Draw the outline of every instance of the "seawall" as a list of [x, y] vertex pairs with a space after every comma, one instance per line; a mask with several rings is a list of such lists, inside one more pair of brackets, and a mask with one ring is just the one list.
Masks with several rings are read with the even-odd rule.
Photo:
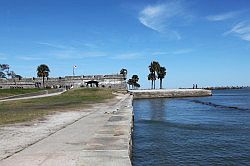
[[138, 99], [153, 98], [172, 98], [189, 97], [197, 97], [210, 96], [212, 95], [212, 91], [211, 90], [197, 89], [159, 89], [157, 90], [131, 90], [129, 92], [134, 95], [134, 99]]
[[103, 114], [108, 117], [108, 120], [100, 127], [96, 133], [94, 138], [89, 141], [86, 146], [82, 151], [76, 166], [88, 165], [92, 166], [96, 165], [113, 166], [131, 166], [132, 146], [133, 118], [134, 114], [133, 113], [133, 108], [132, 104], [133, 100], [133, 95], [126, 94], [113, 108]]

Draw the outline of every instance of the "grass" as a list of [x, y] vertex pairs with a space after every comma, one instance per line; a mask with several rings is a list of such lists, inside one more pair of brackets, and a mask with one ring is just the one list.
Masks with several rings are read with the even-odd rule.
[[31, 93], [38, 92], [42, 90], [45, 90], [43, 89], [39, 89], [35, 88], [33, 89], [0, 89], [0, 98], [12, 96], [17, 95]]
[[5, 124], [15, 123], [29, 121], [36, 119], [41, 118], [46, 115], [52, 114], [57, 111], [62, 111], [75, 110], [86, 107], [88, 104], [104, 102], [106, 99], [110, 99], [114, 97], [110, 89], [96, 89], [91, 88], [87, 89], [81, 89], [71, 90], [57, 96], [53, 96], [49, 97], [32, 99], [26, 100], [12, 101], [4, 102], [0, 102], [0, 125]]

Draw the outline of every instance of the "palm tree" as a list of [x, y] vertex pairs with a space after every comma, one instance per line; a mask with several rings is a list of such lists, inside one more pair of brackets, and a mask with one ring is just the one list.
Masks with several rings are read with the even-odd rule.
[[154, 87], [155, 90], [155, 87], [156, 73], [160, 70], [160, 66], [159, 62], [155, 61], [151, 62], [151, 63], [149, 67], [150, 72], [152, 76], [152, 78], [155, 78], [153, 81]]
[[159, 79], [160, 79], [160, 89], [162, 89], [162, 80], [165, 78], [166, 74], [166, 68], [164, 67], [160, 67], [160, 69], [157, 74]]
[[125, 75], [127, 75], [127, 69], [122, 68], [120, 71], [120, 74]]
[[129, 86], [129, 90], [130, 88], [130, 86], [133, 84], [132, 79], [129, 79], [127, 83]]
[[126, 80], [127, 73], [127, 69], [122, 68], [120, 71], [120, 75], [121, 73], [123, 75], [125, 80]]
[[151, 72], [148, 76], [148, 80], [151, 80], [151, 89], [153, 89], [153, 83], [155, 79], [156, 79], [154, 74], [152, 73]]
[[44, 80], [44, 78], [49, 76], [50, 69], [49, 68], [46, 64], [41, 64], [41, 65], [37, 67], [37, 75], [38, 77], [42, 77], [43, 79], [43, 87], [45, 87]]
[[133, 90], [134, 88], [138, 83], [136, 83], [140, 80], [139, 79], [138, 75], [133, 75], [132, 78], [132, 86]]

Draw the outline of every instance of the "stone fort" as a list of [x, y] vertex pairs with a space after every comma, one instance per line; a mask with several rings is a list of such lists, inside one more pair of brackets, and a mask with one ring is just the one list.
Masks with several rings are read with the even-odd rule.
[[[69, 76], [53, 78], [47, 77], [49, 78], [44, 78], [45, 80], [45, 87], [48, 88], [56, 88], [85, 87], [100, 87], [104, 88], [123, 89], [127, 89], [126, 80], [126, 76], [125, 76], [121, 74], [114, 74], [112, 75], [99, 75], [79, 76]], [[25, 78], [17, 79], [19, 78], [9, 79], [1, 79], [0, 77], [0, 89], [19, 88], [38, 88], [43, 87], [43, 79], [39, 77], [40, 78], [36, 78], [34, 77], [32, 78]]]

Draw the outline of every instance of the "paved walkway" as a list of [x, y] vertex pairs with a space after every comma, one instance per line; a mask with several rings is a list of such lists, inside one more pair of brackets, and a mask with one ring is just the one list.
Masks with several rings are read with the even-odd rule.
[[132, 100], [129, 95], [125, 95], [117, 104], [97, 110], [87, 115], [76, 122], [42, 140], [4, 160], [0, 161], [0, 166], [68, 166], [82, 165], [90, 166], [95, 166], [99, 165], [106, 166], [130, 166], [131, 164], [129, 157], [129, 151], [130, 133], [132, 118]]
[[59, 95], [65, 92], [66, 91], [61, 91], [63, 92], [59, 92], [48, 94], [38, 95], [34, 96], [24, 97], [17, 98], [7, 99], [0, 100], [0, 102], [9, 101], [21, 100], [28, 99], [39, 98], [53, 96]]

